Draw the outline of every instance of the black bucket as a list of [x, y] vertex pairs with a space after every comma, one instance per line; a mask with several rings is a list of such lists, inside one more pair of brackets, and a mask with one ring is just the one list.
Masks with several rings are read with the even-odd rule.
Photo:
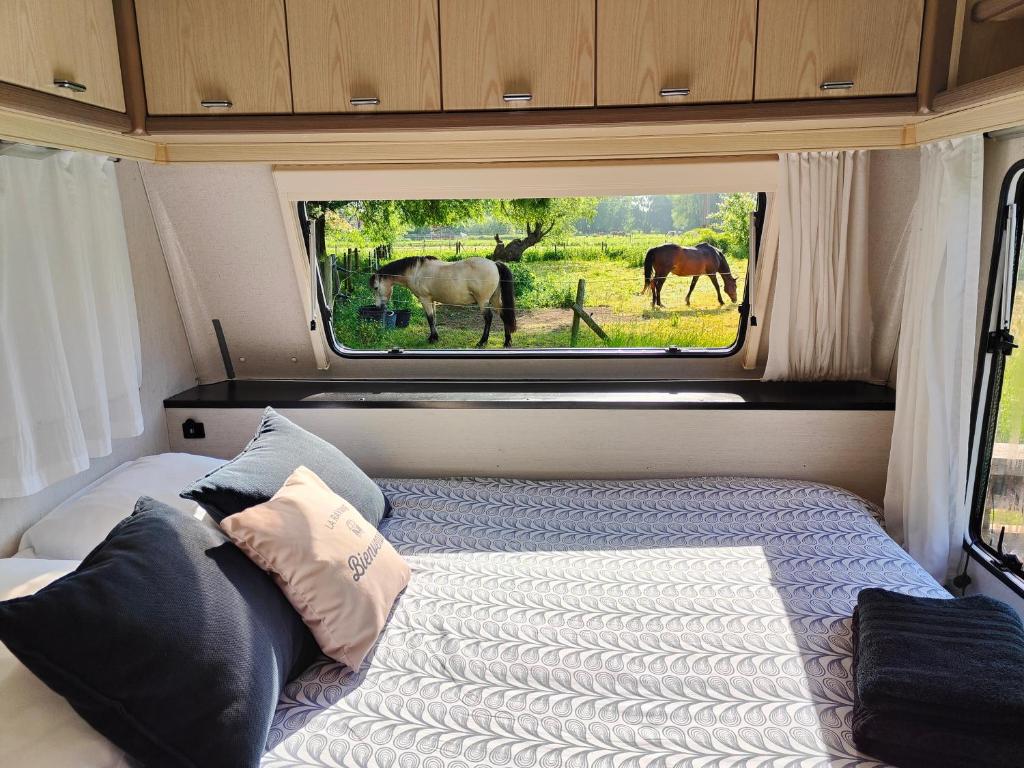
[[396, 312], [380, 308], [375, 305], [365, 305], [359, 308], [358, 313], [361, 320], [381, 324], [388, 329], [396, 327]]
[[409, 324], [411, 317], [411, 309], [399, 309], [395, 311], [395, 320], [394, 327], [399, 328], [406, 328]]

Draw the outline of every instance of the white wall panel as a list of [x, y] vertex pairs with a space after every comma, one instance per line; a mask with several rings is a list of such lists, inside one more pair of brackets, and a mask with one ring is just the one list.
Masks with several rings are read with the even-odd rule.
[[[878, 504], [883, 497], [893, 411], [567, 409], [555, 408], [300, 408], [279, 410], [290, 419], [336, 445], [371, 475], [400, 477], [495, 476], [530, 478], [665, 478], [711, 474], [750, 475], [818, 481], [845, 487]], [[262, 410], [243, 408], [209, 409], [171, 408], [166, 412], [171, 449], [226, 458], [236, 455], [251, 438], [259, 422]], [[206, 439], [183, 439], [181, 425], [188, 417], [205, 423]]]

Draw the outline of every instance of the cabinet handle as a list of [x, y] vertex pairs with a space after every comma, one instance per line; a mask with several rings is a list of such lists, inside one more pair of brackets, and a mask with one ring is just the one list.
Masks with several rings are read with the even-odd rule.
[[81, 93], [87, 90], [86, 85], [65, 79], [56, 79], [52, 82], [55, 87], [69, 90], [76, 93]]
[[684, 97], [690, 94], [690, 88], [662, 88], [659, 92], [660, 97]]
[[507, 93], [503, 94], [503, 101], [507, 103], [516, 102], [528, 102], [532, 100], [532, 93], [526, 92], [521, 93]]
[[231, 108], [233, 105], [232, 101], [224, 99], [218, 100], [201, 100], [200, 105], [204, 108], [210, 109], [217, 108]]
[[375, 106], [380, 104], [380, 99], [376, 97], [365, 97], [361, 98], [350, 98], [350, 105], [355, 107], [364, 106]]
[[824, 91], [839, 90], [848, 90], [853, 88], [855, 84], [854, 81], [826, 81], [821, 84], [820, 88]]

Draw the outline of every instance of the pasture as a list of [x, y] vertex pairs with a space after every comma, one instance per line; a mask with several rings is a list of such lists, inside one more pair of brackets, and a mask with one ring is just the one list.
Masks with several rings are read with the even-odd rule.
[[[573, 314], [571, 308], [580, 278], [586, 280], [585, 308], [608, 334], [606, 341], [582, 324], [577, 347], [651, 347], [712, 348], [729, 346], [735, 340], [739, 323], [738, 306], [728, 302], [720, 308], [713, 287], [706, 277], [700, 278], [688, 308], [684, 299], [691, 279], [669, 276], [661, 296], [667, 308], [652, 310], [650, 292], [643, 293], [643, 257], [649, 248], [667, 241], [689, 244], [716, 238], [712, 230], [696, 230], [678, 235], [574, 235], [550, 242], [543, 242], [527, 251], [522, 262], [509, 264], [516, 281], [518, 330], [513, 339], [514, 348], [568, 348]], [[437, 322], [441, 342], [428, 345], [428, 323], [417, 299], [401, 286], [396, 286], [390, 309], [409, 308], [412, 317], [407, 328], [388, 329], [358, 317], [358, 307], [374, 303], [368, 284], [369, 270], [364, 260], [352, 278], [347, 300], [336, 303], [334, 314], [335, 336], [345, 347], [362, 350], [402, 349], [473, 349], [481, 333], [482, 321], [476, 307], [437, 306]], [[462, 238], [457, 240], [397, 240], [391, 258], [426, 255], [448, 260], [490, 255], [495, 241], [485, 238]], [[742, 300], [746, 273], [746, 260], [728, 258]], [[496, 318], [489, 348], [501, 348], [501, 322]], [[345, 242], [339, 238], [333, 239], [328, 233], [327, 252], [344, 250]]]

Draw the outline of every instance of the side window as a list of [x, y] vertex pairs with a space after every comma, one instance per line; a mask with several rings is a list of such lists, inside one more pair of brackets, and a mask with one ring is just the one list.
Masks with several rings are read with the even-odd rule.
[[1021, 562], [1024, 558], [1024, 352], [1017, 347], [1024, 343], [1024, 272], [1021, 268], [1021, 234], [1024, 221], [1024, 165], [1024, 160], [1012, 168], [1004, 184], [986, 307], [986, 332], [982, 340], [978, 384], [981, 439], [971, 529], [972, 540], [989, 555], [1000, 570], [1021, 574]]
[[335, 353], [343, 355], [498, 354], [507, 351], [555, 356], [633, 354], [727, 356], [742, 348], [748, 308], [748, 281], [767, 196], [746, 192], [715, 192], [698, 194], [510, 199], [392, 200], [345, 200], [306, 202], [303, 212], [315, 224], [325, 331]]

